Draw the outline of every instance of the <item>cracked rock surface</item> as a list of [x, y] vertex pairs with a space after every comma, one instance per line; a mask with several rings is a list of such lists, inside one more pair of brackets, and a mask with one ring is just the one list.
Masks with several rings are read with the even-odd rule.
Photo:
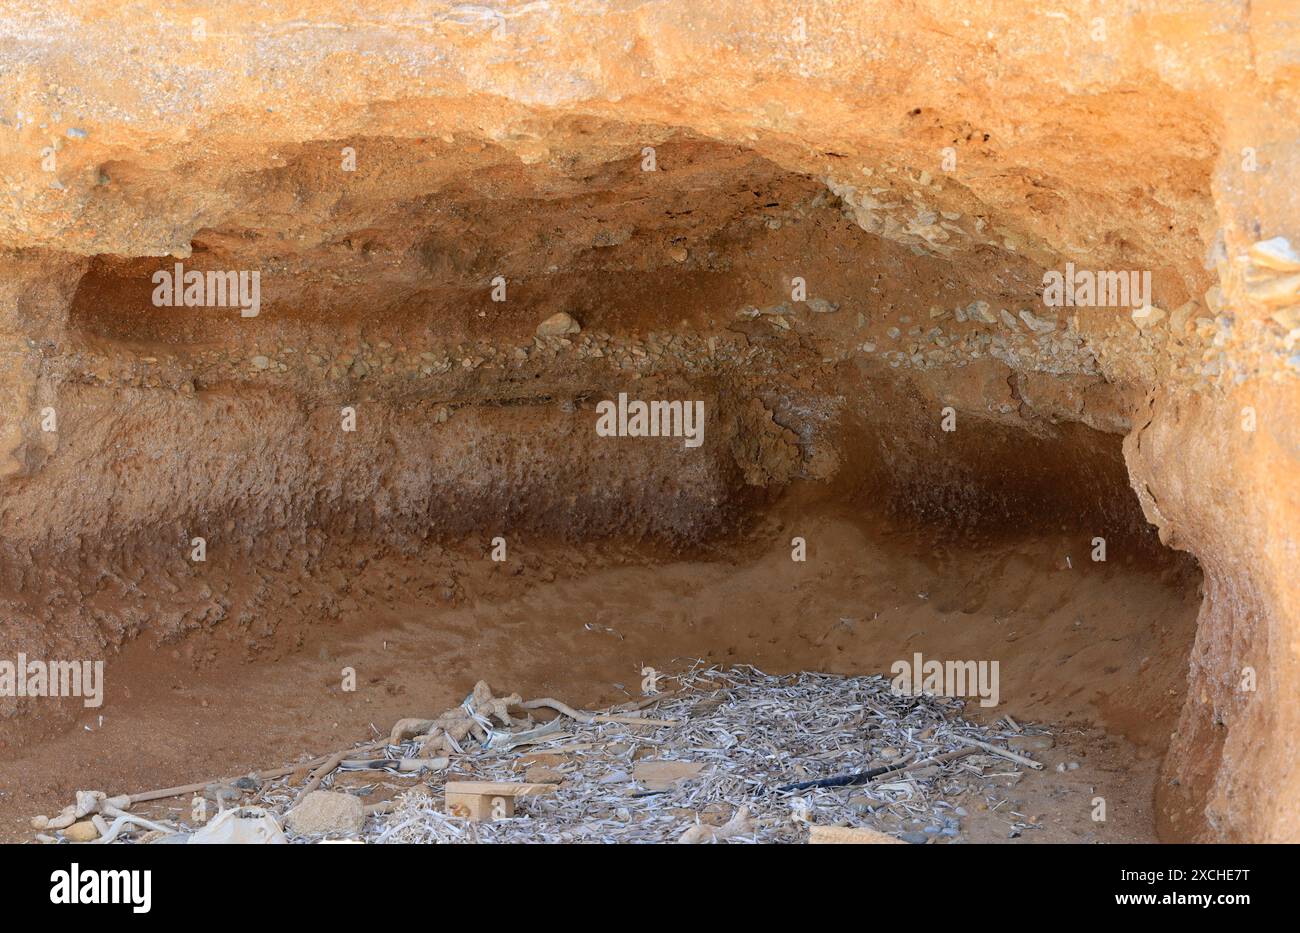
[[[318, 2], [292, 11], [240, 0], [214, 5], [11, 0], [0, 13], [0, 639], [3, 656], [100, 656], [148, 639], [202, 668], [217, 632], [238, 631], [238, 651], [288, 650], [323, 620], [363, 616], [372, 594], [327, 588], [373, 561], [427, 560], [430, 602], [467, 606], [464, 542], [529, 535], [559, 547], [640, 548], [666, 560], [705, 559], [761, 533], [770, 510], [832, 503], [913, 524], [1099, 534], [1156, 563], [1163, 546], [1193, 556], [1203, 580], [1194, 637], [1166, 644], [1181, 710], [1170, 714], [1153, 820], [1161, 839], [1300, 841], [1300, 577], [1296, 570], [1300, 514], [1300, 21], [1281, 4], [1101, 2], [1085, 13], [1026, 4], [689, 2], [507, 4], [496, 10], [452, 4]], [[702, 400], [709, 415], [702, 447], [595, 435], [596, 404], [618, 396]], [[1054, 307], [1044, 302], [1044, 277], [1071, 269], [1150, 272], [1150, 300], [1137, 307]], [[258, 272], [258, 304], [155, 304], [156, 273]], [[78, 711], [0, 697], [15, 748], [66, 729]], [[527, 571], [563, 581], [571, 555]], [[397, 569], [380, 577], [399, 590], [422, 571]], [[207, 563], [192, 560], [193, 539], [205, 539]]]

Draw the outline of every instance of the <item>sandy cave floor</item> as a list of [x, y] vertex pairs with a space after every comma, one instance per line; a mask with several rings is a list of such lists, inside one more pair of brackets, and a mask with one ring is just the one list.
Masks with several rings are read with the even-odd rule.
[[[332, 570], [304, 577], [262, 573], [255, 586], [284, 592], [274, 637], [252, 639], [236, 625], [217, 626], [172, 645], [132, 644], [106, 663], [106, 701], [100, 711], [81, 711], [76, 725], [8, 750], [0, 764], [0, 838], [31, 841], [30, 817], [59, 811], [82, 788], [117, 794], [232, 776], [300, 761], [384, 734], [398, 718], [434, 716], [459, 702], [479, 678], [501, 693], [555, 697], [589, 710], [637, 698], [643, 665], [674, 673], [697, 661], [710, 665], [752, 664], [766, 672], [886, 673], [893, 662], [919, 651], [927, 658], [999, 660], [1002, 704], [989, 712], [968, 701], [965, 716], [982, 722], [1008, 714], [1053, 733], [1055, 747], [1036, 754], [1048, 767], [1027, 774], [1007, 796], [1041, 828], [1016, 842], [1156, 842], [1152, 798], [1158, 768], [1182, 700], [1184, 671], [1198, 604], [1197, 573], [1171, 554], [1164, 564], [1115, 557], [1104, 565], [1088, 562], [1085, 536], [940, 540], [930, 530], [901, 530], [846, 507], [770, 511], [743, 540], [692, 561], [649, 555], [631, 544], [577, 547], [520, 540], [505, 563], [493, 563], [478, 545], [443, 551], [423, 561], [339, 554]], [[962, 841], [1006, 841], [1005, 823], [992, 818], [964, 824]], [[329, 591], [340, 595], [338, 620], [323, 623], [309, 607]], [[368, 804], [398, 793], [415, 779], [381, 775]], [[795, 533], [808, 539], [808, 561], [793, 563], [788, 542]], [[167, 817], [189, 797], [154, 803], [141, 814]], [[1111, 816], [1104, 824], [1091, 820], [1091, 799], [1105, 795]], [[357, 691], [340, 690], [343, 667], [357, 670]]]

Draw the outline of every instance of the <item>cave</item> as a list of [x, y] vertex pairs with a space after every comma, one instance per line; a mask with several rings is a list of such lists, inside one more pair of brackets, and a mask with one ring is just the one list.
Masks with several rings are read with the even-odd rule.
[[[744, 664], [770, 674], [884, 675], [925, 659], [996, 666], [995, 691], [965, 704], [973, 721], [1041, 724], [1055, 739], [1039, 749], [1048, 768], [1015, 789], [1039, 842], [1296, 841], [1295, 563], [1299, 272], [1293, 119], [1254, 85], [1295, 75], [1261, 23], [1153, 63], [1136, 53], [1179, 23], [1142, 18], [1113, 22], [1108, 54], [1089, 57], [1086, 18], [1033, 13], [1034, 44], [991, 11], [911, 20], [885, 4], [822, 7], [794, 42], [775, 8], [738, 34], [722, 9], [519, 10], [499, 20], [435, 17], [433, 40], [398, 16], [334, 31], [313, 20], [253, 25], [233, 3], [204, 25], [276, 75], [218, 60], [190, 26], [79, 19], [80, 55], [42, 33], [44, 82], [2, 77], [10, 204], [0, 204], [0, 302], [8, 402], [0, 432], [0, 658], [102, 660], [98, 702], [0, 691], [0, 833], [27, 842], [32, 814], [58, 812], [73, 791], [161, 788], [299, 759], [460, 703], [476, 681], [596, 709], [634, 697], [643, 671]], [[173, 74], [140, 94], [137, 67], [156, 29], [178, 31]], [[1244, 76], [1221, 60], [1248, 32], [1260, 68]], [[886, 36], [880, 57], [854, 58], [835, 36]], [[971, 841], [1006, 841], [1000, 823], [971, 817]], [[373, 48], [414, 66], [388, 70]], [[953, 95], [945, 69], [971, 82]]]

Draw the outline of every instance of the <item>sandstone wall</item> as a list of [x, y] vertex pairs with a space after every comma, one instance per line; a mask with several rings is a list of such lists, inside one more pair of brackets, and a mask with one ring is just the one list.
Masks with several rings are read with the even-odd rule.
[[[0, 477], [10, 561], [35, 544], [66, 546], [105, 527], [126, 533], [228, 508], [252, 489], [330, 488], [307, 451], [264, 451], [271, 472], [196, 491], [165, 453], [167, 432], [197, 444], [214, 418], [260, 405], [293, 422], [308, 398], [336, 407], [366, 386], [391, 422], [409, 395], [441, 404], [526, 397], [569, 403], [650, 358], [666, 378], [761, 379], [769, 389], [800, 373], [865, 359], [868, 370], [910, 378], [963, 411], [1042, 433], [1061, 420], [1122, 434], [1133, 487], [1164, 540], [1200, 559], [1207, 582], [1187, 701], [1161, 795], [1171, 837], [1300, 841], [1297, 560], [1300, 296], [1293, 270], [1250, 259], [1251, 244], [1281, 236], [1300, 247], [1300, 13], [1292, 2], [1099, 2], [1060, 11], [1029, 3], [722, 2], [510, 3], [494, 8], [446, 3], [140, 3], [11, 0], [0, 13]], [[253, 321], [214, 316], [160, 321], [143, 302], [149, 270], [175, 261], [264, 270], [264, 314]], [[1014, 318], [1021, 307], [1044, 313], [1035, 291], [1043, 269], [1151, 269], [1158, 320], [1102, 311], [1055, 314], [1042, 334]], [[798, 319], [798, 349], [775, 352], [734, 310], [775, 306], [793, 274], [805, 274], [837, 312]], [[745, 453], [734, 449], [680, 506], [682, 522], [741, 482]], [[528, 311], [478, 319], [483, 293], [496, 273], [519, 283]], [[551, 311], [578, 309], [586, 334], [568, 345], [531, 341], [534, 324]], [[288, 492], [243, 503], [271, 527], [284, 516]], [[995, 318], [953, 325], [953, 308], [987, 301]], [[70, 435], [40, 430], [47, 407], [84, 426]], [[644, 334], [685, 321], [680, 343], [648, 348]], [[801, 376], [810, 395], [832, 390], [843, 371]], [[810, 444], [818, 436], [807, 411], [783, 422]], [[639, 173], [646, 147], [655, 147], [661, 170]], [[124, 450], [150, 423], [164, 435]], [[1240, 689], [1244, 667], [1258, 672], [1256, 691]], [[345, 147], [356, 152], [357, 172], [342, 172]], [[383, 338], [357, 338], [362, 320]], [[519, 387], [549, 379], [547, 393]]]

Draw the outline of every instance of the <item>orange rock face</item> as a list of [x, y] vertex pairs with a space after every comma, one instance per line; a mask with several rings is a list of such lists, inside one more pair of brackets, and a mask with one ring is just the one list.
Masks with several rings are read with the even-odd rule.
[[[246, 555], [281, 534], [308, 553], [318, 532], [405, 547], [505, 526], [591, 541], [623, 532], [682, 549], [737, 532], [753, 510], [805, 481], [837, 495], [864, 458], [850, 439], [867, 425], [905, 494], [941, 512], [1063, 496], [1065, 514], [1103, 501], [1116, 437], [1139, 508], [1165, 545], [1196, 555], [1205, 582], [1185, 701], [1156, 795], [1165, 838], [1300, 842], [1300, 471], [1300, 18], [1290, 3], [1099, 2], [1085, 12], [1026, 4], [831, 2], [400, 3], [142, 3], [11, 0], [0, 17], [0, 581], [15, 620], [4, 647], [121, 644], [172, 617], [178, 638], [208, 616], [168, 616], [164, 597], [146, 618], [91, 605], [84, 569], [170, 561], [196, 534]], [[704, 447], [635, 447], [617, 470], [578, 419], [628, 387], [635, 398], [702, 399], [711, 413]], [[1015, 437], [1080, 470], [1076, 489], [1026, 480]], [[980, 427], [942, 454], [939, 411]], [[175, 300], [155, 301], [156, 288], [179, 267]], [[1097, 506], [1097, 521], [1129, 522], [1125, 507]], [[356, 434], [336, 427], [352, 408]]]

